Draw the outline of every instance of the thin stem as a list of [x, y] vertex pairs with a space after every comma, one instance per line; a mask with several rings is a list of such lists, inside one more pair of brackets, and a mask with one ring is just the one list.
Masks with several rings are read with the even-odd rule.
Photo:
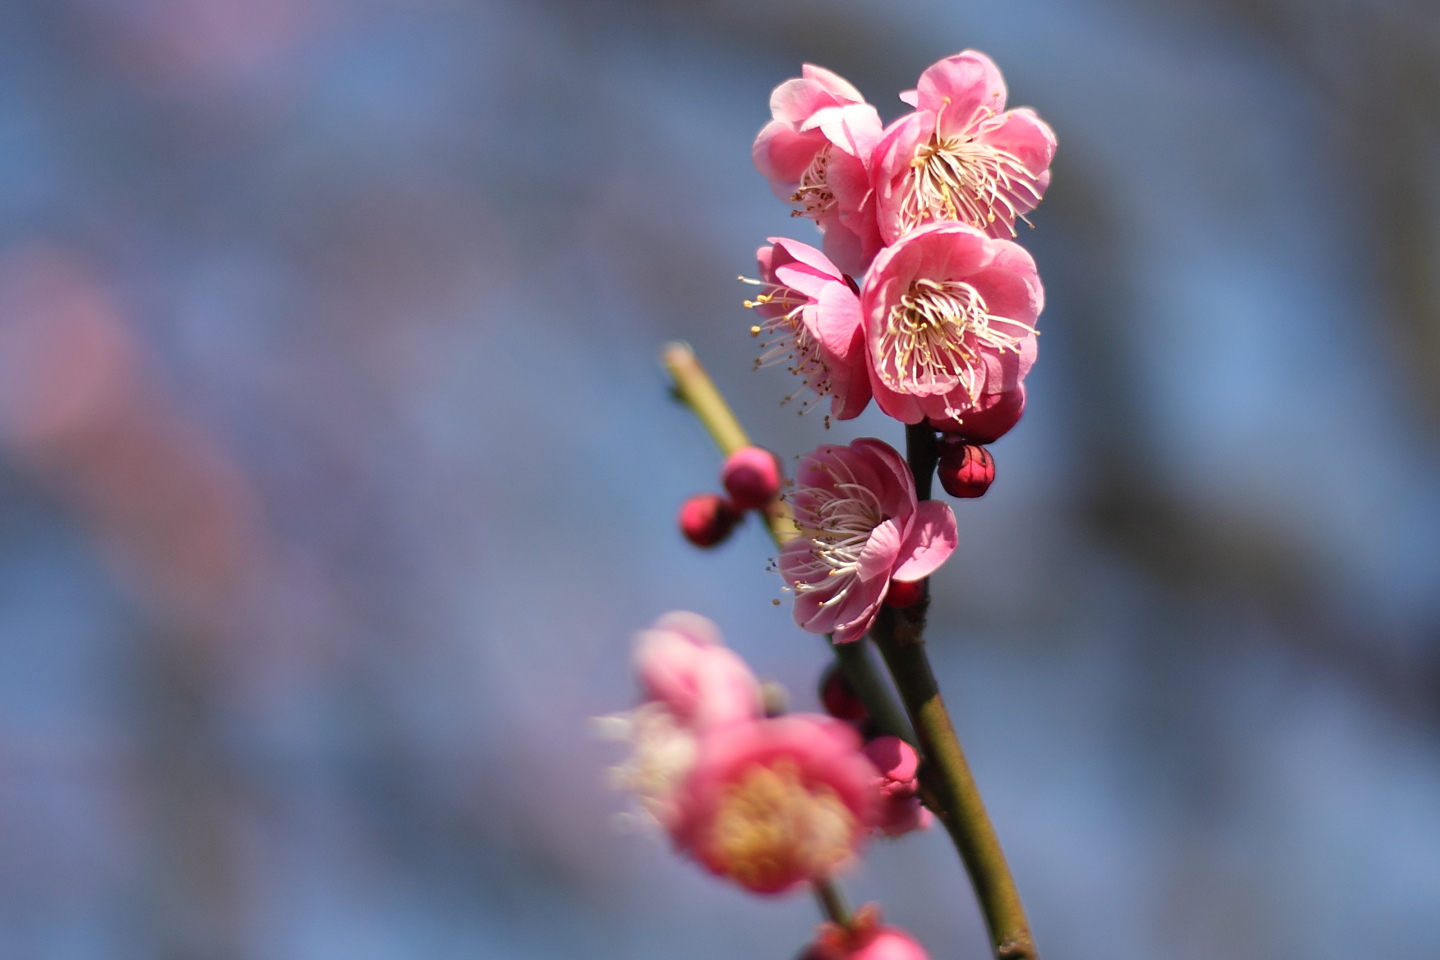
[[[749, 437], [689, 345], [682, 342], [670, 342], [662, 350], [662, 361], [671, 378], [674, 395], [688, 406], [710, 434], [723, 454], [727, 456], [750, 443]], [[880, 730], [915, 744], [915, 736], [884, 678], [873, 664], [862, 640], [847, 644], [830, 644], [835, 657]], [[787, 502], [777, 498], [765, 511], [767, 527], [777, 547], [798, 535]]]
[[[883, 606], [870, 634], [880, 650], [915, 729], [924, 762], [920, 772], [924, 797], [949, 832], [971, 880], [988, 927], [996, 960], [1039, 960], [1015, 883], [947, 711], [925, 651], [923, 636], [929, 601], [928, 581], [921, 601], [902, 610]], [[937, 451], [934, 433], [924, 426], [907, 426], [907, 457], [914, 473], [917, 492], [928, 499]]]
[[[662, 348], [662, 361], [671, 378], [674, 395], [688, 405], [708, 431], [723, 454], [727, 457], [751, 443], [747, 434], [689, 345], [675, 340]], [[777, 497], [763, 511], [768, 530], [777, 547], [798, 535], [787, 502]]]
[[832, 923], [848, 929], [853, 924], [853, 916], [843, 891], [830, 878], [820, 878], [812, 881], [812, 887], [822, 912]]

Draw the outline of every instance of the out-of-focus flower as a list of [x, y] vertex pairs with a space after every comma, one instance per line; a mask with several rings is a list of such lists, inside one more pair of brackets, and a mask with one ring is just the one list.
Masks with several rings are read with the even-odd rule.
[[678, 514], [678, 521], [682, 533], [692, 544], [702, 547], [716, 546], [728, 538], [736, 525], [743, 519], [744, 513], [734, 504], [715, 493], [701, 493], [688, 498], [682, 505]]
[[845, 272], [858, 277], [881, 245], [874, 209], [869, 163], [884, 131], [876, 111], [851, 84], [827, 70], [806, 63], [801, 76], [781, 83], [771, 95], [772, 120], [758, 134], [751, 154], [758, 170], [769, 180], [775, 193], [795, 207], [792, 215], [813, 219], [824, 235], [824, 250]]
[[855, 418], [870, 401], [871, 389], [866, 365], [864, 333], [859, 295], [853, 286], [825, 255], [809, 245], [783, 238], [770, 238], [771, 245], [757, 250], [757, 260], [764, 292], [744, 304], [761, 316], [763, 322], [751, 328], [752, 335], [765, 338], [757, 367], [785, 360], [812, 392], [831, 398], [832, 413], [839, 419]]
[[916, 111], [892, 124], [876, 149], [872, 168], [880, 231], [887, 244], [928, 223], [952, 221], [970, 224], [996, 237], [1014, 237], [1014, 221], [1039, 204], [1050, 178], [1049, 168], [1057, 143], [1050, 128], [1028, 108], [1005, 111], [1006, 87], [997, 66], [981, 52], [966, 51], [933, 64], [921, 76], [916, 90], [901, 95]]
[[860, 752], [859, 736], [848, 724], [822, 716], [798, 714], [715, 728], [700, 738], [700, 753], [681, 791], [679, 820], [672, 834], [677, 846], [715, 874], [727, 877], [755, 893], [780, 893], [807, 880], [827, 876], [849, 861], [877, 821], [880, 800], [874, 765]]
[[985, 494], [993, 482], [995, 474], [994, 458], [985, 446], [960, 442], [949, 442], [942, 445], [941, 452], [937, 465], [937, 475], [945, 491], [952, 496], [959, 498], [976, 498]]
[[636, 636], [634, 662], [646, 700], [637, 709], [599, 719], [601, 734], [632, 744], [632, 755], [611, 773], [615, 787], [633, 793], [642, 809], [662, 827], [673, 828], [677, 816], [677, 792], [693, 767], [699, 748], [699, 739], [706, 731], [757, 719], [762, 715], [761, 685], [741, 658], [725, 647], [717, 625], [698, 614], [676, 611], [665, 615]]
[[827, 922], [819, 927], [815, 940], [803, 950], [797, 960], [929, 960], [929, 956], [920, 944], [902, 930], [882, 925], [880, 911], [875, 904], [867, 904], [856, 911], [851, 925], [847, 929]]
[[883, 441], [861, 438], [848, 446], [822, 445], [801, 461], [795, 492], [790, 497], [801, 536], [782, 546], [779, 564], [782, 577], [795, 594], [794, 615], [797, 624], [811, 633], [832, 633], [836, 643], [861, 639], [875, 618], [891, 580], [910, 581], [925, 579], [952, 553], [957, 543], [956, 521], [948, 505], [935, 501], [917, 502], [912, 476], [903, 457]]
[[879, 790], [882, 800], [877, 829], [889, 836], [899, 836], [914, 830], [929, 828], [932, 817], [917, 798], [919, 758], [914, 749], [907, 743], [894, 736], [882, 736], [865, 744], [864, 752], [877, 769]]
[[782, 478], [779, 465], [774, 454], [759, 447], [748, 446], [738, 450], [726, 459], [721, 471], [721, 481], [732, 502], [741, 509], [756, 509], [765, 507], [779, 492]]
[[664, 614], [649, 628], [636, 635], [634, 665], [646, 697], [665, 706], [683, 724], [698, 729], [759, 717], [762, 711], [761, 684], [742, 658], [725, 646], [719, 629], [710, 619], [684, 610]]
[[875, 260], [862, 292], [872, 384], [876, 400], [885, 413], [910, 424], [929, 418], [950, 421], [963, 430], [968, 418], [998, 403], [985, 398], [1017, 390], [1036, 357], [1036, 320], [1043, 307], [1043, 290], [1033, 258], [1020, 246], [1008, 240], [991, 239], [973, 227], [948, 222], [922, 228], [884, 250]]

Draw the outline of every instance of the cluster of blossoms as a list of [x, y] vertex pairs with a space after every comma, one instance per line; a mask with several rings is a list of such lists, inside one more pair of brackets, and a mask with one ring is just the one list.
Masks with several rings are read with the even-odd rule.
[[[982, 496], [995, 478], [990, 445], [1018, 423], [1026, 403], [1024, 380], [1034, 362], [1043, 291], [1033, 258], [1011, 238], [1048, 187], [1056, 138], [1028, 108], [1006, 110], [1006, 89], [997, 67], [982, 53], [966, 51], [933, 64], [901, 99], [913, 110], [887, 127], [851, 83], [811, 64], [771, 94], [771, 117], [752, 147], [754, 163], [796, 216], [812, 220], [822, 236], [821, 248], [777, 236], [759, 249], [752, 335], [763, 341], [757, 367], [785, 361], [815, 402], [829, 397], [831, 417], [856, 418], [873, 400], [883, 413], [928, 434], [926, 453], [946, 492], [959, 499]], [[670, 613], [637, 637], [635, 660], [644, 702], [607, 722], [633, 749], [615, 777], [679, 851], [710, 871], [756, 893], [775, 894], [808, 882], [822, 888], [875, 835], [897, 836], [928, 825], [931, 816], [918, 797], [921, 759], [906, 741], [882, 734], [841, 670], [832, 667], [820, 686], [826, 715], [774, 715], [752, 670], [723, 644], [716, 625], [694, 613]], [[925, 597], [927, 579], [958, 546], [957, 520], [950, 505], [916, 496], [924, 472], [881, 439], [861, 438], [847, 445], [825, 444], [800, 459], [791, 491], [781, 500], [783, 477], [774, 454], [749, 446], [730, 455], [720, 473], [725, 492], [692, 496], [680, 510], [680, 527], [690, 542], [707, 547], [723, 542], [750, 509], [762, 512], [781, 546], [777, 564], [800, 627], [844, 645], [865, 638], [883, 607], [908, 607]], [[868, 907], [821, 928], [800, 960], [926, 960], [924, 949]]]
[[647, 816], [669, 835], [676, 848], [709, 870], [757, 893], [781, 893], [803, 882], [826, 878], [849, 862], [871, 834], [894, 836], [928, 825], [929, 817], [916, 798], [918, 759], [912, 747], [894, 737], [863, 738], [860, 722], [813, 714], [767, 715], [761, 685], [744, 661], [724, 645], [717, 625], [696, 613], [672, 612], [636, 637], [634, 663], [644, 699], [638, 708], [605, 720], [613, 735], [631, 742], [632, 756], [615, 771], [616, 784], [632, 793]]
[[[1049, 180], [1056, 139], [1047, 125], [1028, 109], [1005, 110], [1005, 82], [988, 56], [970, 50], [935, 63], [922, 74], [916, 89], [900, 96], [914, 110], [882, 130], [878, 114], [847, 81], [811, 64], [772, 93], [772, 121], [762, 129], [752, 150], [756, 165], [797, 216], [813, 220], [823, 237], [823, 250], [778, 237], [757, 252], [762, 293], [747, 303], [761, 319], [751, 332], [766, 339], [761, 365], [784, 357], [816, 397], [828, 396], [836, 419], [855, 418], [873, 398], [883, 412], [907, 424], [926, 423], [943, 435], [939, 468], [942, 486], [955, 497], [979, 497], [994, 478], [994, 460], [985, 448], [1017, 423], [1026, 404], [1023, 380], [1034, 362], [1043, 291], [1033, 258], [1013, 240], [1016, 221], [1040, 202]], [[919, 598], [919, 585], [956, 547], [955, 521], [948, 505], [917, 501], [909, 467], [897, 452], [879, 440], [859, 440], [847, 447], [823, 446], [803, 459], [791, 501], [801, 537], [783, 547], [779, 569], [795, 596], [795, 620], [802, 628], [846, 643], [864, 635], [884, 602], [900, 607]]]

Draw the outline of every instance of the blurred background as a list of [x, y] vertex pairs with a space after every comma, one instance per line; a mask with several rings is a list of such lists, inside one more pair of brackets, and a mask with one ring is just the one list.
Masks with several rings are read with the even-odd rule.
[[[927, 64], [970, 46], [997, 59], [1017, 104], [1037, 107], [1061, 142], [1050, 192], [1024, 235], [1049, 291], [1026, 420], [994, 448], [1000, 480], [985, 499], [957, 503], [962, 549], [936, 577], [931, 654], [1049, 959], [1321, 960], [1440, 954], [1440, 15], [1433, 0], [1019, 0], [1003, 4], [902, 0], [11, 0], [0, 5], [0, 959], [791, 958], [818, 918], [808, 898], [752, 899], [674, 858], [654, 836], [617, 834], [605, 773], [619, 749], [591, 738], [586, 718], [633, 704], [629, 636], [668, 608], [715, 617], [739, 651], [811, 709], [824, 643], [792, 626], [757, 523], [712, 553], [688, 548], [673, 527], [683, 497], [715, 486], [718, 458], [699, 426], [667, 397], [656, 355], [666, 339], [690, 340], [757, 439], [789, 458], [821, 443], [902, 433], [875, 412], [833, 429], [778, 402], [794, 388], [780, 367], [755, 373], [741, 275], [767, 235], [814, 236], [772, 197], [748, 157], [774, 85], [815, 61], [854, 81], [889, 121]], [[979, 916], [943, 833], [878, 846], [846, 884], [944, 957], [987, 957]]]

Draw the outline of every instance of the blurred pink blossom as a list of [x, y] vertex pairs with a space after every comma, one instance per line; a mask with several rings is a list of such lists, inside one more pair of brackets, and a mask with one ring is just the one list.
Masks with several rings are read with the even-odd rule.
[[957, 542], [956, 520], [948, 505], [935, 501], [917, 502], [912, 475], [903, 457], [883, 441], [863, 437], [848, 446], [822, 445], [800, 462], [796, 490], [790, 495], [800, 536], [783, 545], [779, 562], [781, 575], [795, 593], [794, 616], [798, 625], [812, 633], [832, 633], [836, 643], [860, 639], [870, 627], [885, 597], [890, 580], [915, 581], [929, 576], [954, 550]]
[[633, 794], [643, 811], [663, 828], [673, 829], [677, 815], [677, 794], [694, 765], [701, 735], [710, 730], [758, 719], [762, 712], [760, 684], [743, 660], [724, 646], [720, 630], [711, 620], [690, 612], [678, 611], [666, 614], [635, 638], [634, 664], [646, 700], [634, 710], [600, 719], [602, 733], [631, 743], [632, 754], [611, 773], [616, 786]]
[[797, 207], [791, 215], [813, 219], [824, 235], [825, 253], [845, 272], [858, 277], [881, 246], [870, 182], [869, 162], [883, 131], [877, 112], [851, 84], [827, 70], [806, 63], [801, 76], [781, 83], [771, 95], [772, 121], [762, 128], [751, 151], [756, 167], [770, 182], [775, 193]]
[[954, 221], [972, 225], [995, 237], [1014, 237], [1014, 221], [1039, 204], [1050, 178], [1049, 168], [1057, 143], [1050, 128], [1028, 108], [1005, 111], [1006, 85], [996, 65], [981, 52], [966, 51], [938, 62], [922, 73], [917, 89], [900, 96], [917, 110], [889, 126], [875, 152], [872, 169], [880, 230], [887, 244], [928, 223]]
[[682, 610], [665, 614], [636, 637], [634, 659], [636, 671], [647, 698], [663, 705], [682, 723], [697, 730], [758, 717], [763, 707], [759, 682], [743, 659], [725, 646], [719, 628], [708, 618]]
[[864, 748], [864, 752], [877, 769], [879, 789], [882, 799], [881, 810], [877, 825], [878, 830], [889, 836], [899, 836], [914, 830], [929, 828], [932, 817], [917, 798], [919, 759], [917, 753], [909, 744], [893, 736], [883, 736], [870, 741]]
[[963, 431], [966, 417], [998, 404], [1002, 395], [1017, 389], [1036, 358], [1036, 323], [1045, 296], [1031, 255], [1012, 241], [990, 238], [974, 227], [956, 223], [938, 223], [920, 229], [881, 252], [867, 276], [862, 295], [874, 395], [884, 413], [911, 424], [929, 418], [950, 422]]
[[699, 755], [680, 795], [680, 815], [672, 835], [677, 846], [710, 870], [756, 893], [777, 894], [805, 881], [829, 875], [849, 861], [876, 822], [880, 801], [873, 764], [861, 753], [859, 736], [849, 724], [823, 716], [798, 714], [714, 728], [701, 738]]

